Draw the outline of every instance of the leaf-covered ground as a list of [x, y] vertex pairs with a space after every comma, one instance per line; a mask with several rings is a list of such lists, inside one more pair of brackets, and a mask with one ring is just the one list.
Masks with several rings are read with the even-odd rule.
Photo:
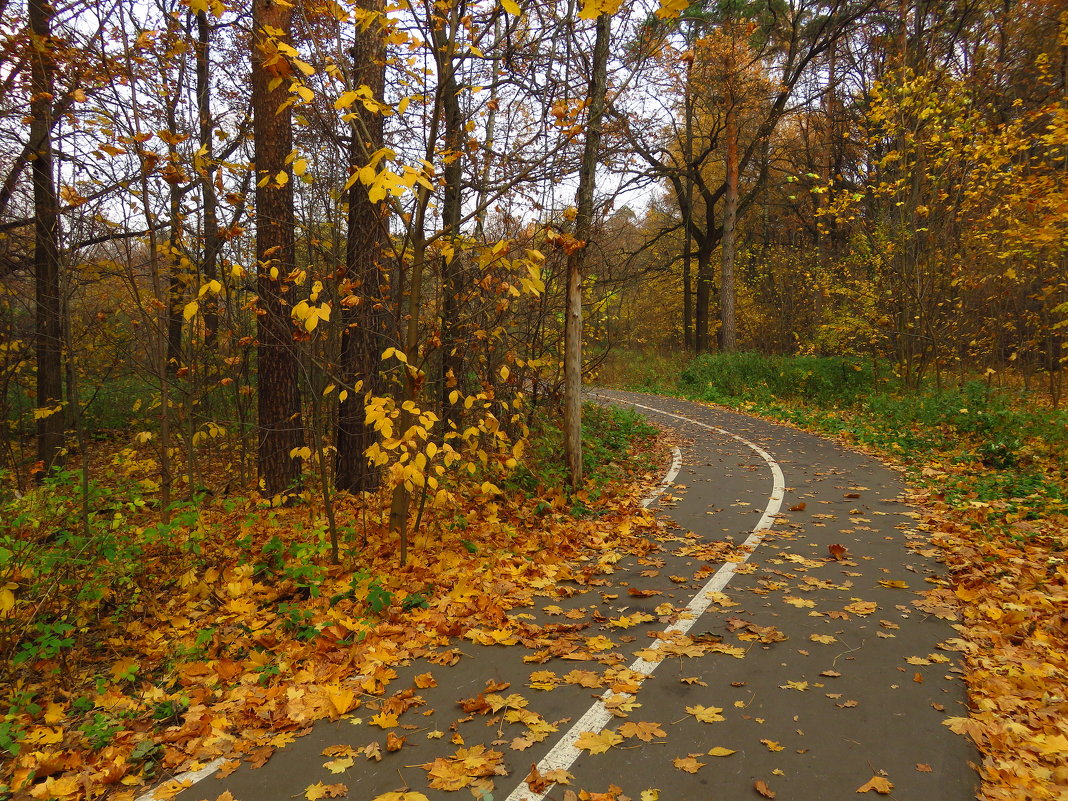
[[[274, 751], [307, 732], [312, 723], [365, 711], [369, 725], [390, 731], [381, 748], [401, 749], [405, 739], [393, 731], [398, 715], [421, 702], [412, 690], [383, 697], [400, 664], [419, 657], [444, 666], [460, 662], [464, 646], [522, 643], [536, 650], [575, 646], [559, 637], [566, 625], [539, 626], [508, 614], [562, 579], [588, 584], [626, 553], [647, 553], [656, 524], [638, 504], [650, 463], [664, 464], [662, 448], [630, 458], [618, 437], [603, 454], [615, 479], [568, 498], [544, 488], [485, 497], [475, 485], [457, 488], [458, 505], [435, 517], [414, 537], [407, 566], [397, 568], [397, 542], [353, 501], [339, 500], [338, 518], [348, 522], [346, 559], [336, 568], [305, 554], [321, 552], [322, 526], [313, 508], [269, 508], [252, 501], [205, 503], [190, 523], [170, 527], [168, 539], [141, 552], [136, 606], [119, 610], [97, 597], [73, 632], [65, 628], [23, 629], [21, 653], [31, 654], [8, 668], [2, 735], [9, 754], [0, 782], [17, 799], [135, 798], [150, 784], [225, 756], [224, 774], [240, 764], [262, 765]], [[441, 786], [491, 775], [498, 758], [473, 752], [427, 768]], [[338, 785], [309, 790], [308, 798], [337, 797]], [[552, 729], [532, 722], [528, 736], [544, 738]], [[355, 756], [341, 752], [328, 755], [336, 768]], [[159, 797], [177, 794], [184, 785], [172, 781]]]
[[[223, 774], [245, 763], [256, 766], [306, 732], [315, 720], [347, 718], [376, 733], [361, 747], [340, 744], [323, 752], [323, 767], [338, 780], [309, 782], [303, 793], [308, 800], [346, 796], [344, 773], [358, 763], [410, 747], [415, 729], [426, 739], [449, 738], [452, 753], [423, 763], [429, 787], [481, 794], [503, 770], [505, 753], [520, 752], [560, 730], [564, 722], [545, 719], [529, 708], [525, 689], [492, 682], [473, 698], [457, 699], [466, 718], [497, 720], [514, 728], [499, 744], [467, 744], [458, 731], [410, 723], [437, 682], [433, 669], [416, 676], [412, 687], [393, 684], [399, 665], [417, 657], [442, 668], [462, 662], [469, 648], [520, 643], [530, 650], [529, 691], [577, 688], [614, 690], [620, 721], [576, 743], [591, 755], [635, 743], [664, 742], [667, 722], [644, 720], [631, 697], [641, 679], [628, 673], [618, 647], [677, 612], [670, 604], [600, 621], [613, 636], [585, 631], [584, 612], [540, 603], [552, 619], [540, 622], [522, 611], [562, 582], [587, 590], [607, 587], [615, 565], [629, 554], [656, 571], [658, 549], [699, 556], [704, 565], [690, 581], [732, 556], [729, 547], [693, 554], [694, 544], [667, 532], [636, 504], [649, 475], [633, 470], [609, 488], [578, 498], [517, 492], [496, 501], [469, 491], [453, 514], [416, 543], [409, 566], [396, 569], [396, 543], [370, 524], [365, 545], [356, 507], [345, 507], [340, 516], [352, 521], [359, 562], [306, 575], [278, 544], [315, 529], [308, 509], [265, 510], [254, 505], [211, 504], [183, 535], [196, 540], [196, 557], [182, 563], [149, 559], [139, 606], [113, 625], [102, 608], [91, 623], [98, 637], [79, 651], [37, 660], [20, 674], [8, 697], [7, 731], [17, 730], [18, 755], [7, 764], [4, 778], [17, 798], [135, 798], [149, 784], [224, 757]], [[1067, 519], [1048, 494], [980, 500], [977, 488], [996, 470], [949, 450], [921, 461], [895, 456], [913, 473], [915, 502], [924, 510], [917, 528], [929, 532], [951, 572], [952, 585], [931, 592], [928, 603], [958, 616], [972, 715], [948, 719], [947, 726], [971, 738], [981, 750], [984, 799], [1059, 799], [1068, 781], [1066, 569], [1062, 556]], [[570, 789], [568, 774], [540, 775], [535, 768], [526, 778], [532, 790], [558, 783], [569, 801], [624, 801], [619, 788]], [[675, 757], [673, 768], [691, 774], [735, 752], [729, 743]], [[731, 644], [683, 637], [664, 646], [681, 658], [715, 651], [736, 658]], [[691, 706], [684, 715], [713, 726], [724, 712], [717, 707]], [[779, 633], [738, 627], [738, 638], [772, 644]], [[856, 792], [891, 794], [891, 780], [878, 774]], [[594, 662], [567, 670], [538, 668], [552, 657]], [[378, 796], [377, 801], [423, 801], [421, 792], [405, 790]], [[773, 798], [775, 777], [766, 776], [752, 786], [756, 793]], [[160, 797], [178, 794], [184, 784], [170, 781]], [[833, 417], [858, 429], [861, 422], [840, 411]], [[784, 747], [770, 738], [761, 744], [773, 752]], [[656, 801], [658, 791], [649, 787], [641, 801]], [[827, 564], [848, 556], [830, 552]], [[1051, 476], [1064, 467], [1048, 461]]]

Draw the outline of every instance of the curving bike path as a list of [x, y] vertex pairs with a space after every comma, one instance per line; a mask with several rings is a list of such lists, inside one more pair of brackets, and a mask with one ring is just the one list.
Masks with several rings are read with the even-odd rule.
[[[594, 399], [633, 407], [678, 435], [681, 458], [668, 491], [654, 504], [687, 555], [662, 551], [653, 558], [620, 562], [609, 586], [590, 587], [550, 601], [560, 607], [585, 610], [594, 624], [587, 632], [613, 638], [632, 671], [645, 676], [625, 718], [613, 715], [598, 698], [603, 691], [565, 684], [548, 693], [527, 688], [533, 670], [601, 669], [600, 665], [557, 660], [544, 665], [523, 664], [523, 648], [465, 647], [466, 658], [452, 669], [417, 663], [400, 670], [389, 691], [409, 686], [413, 675], [432, 669], [439, 686], [418, 691], [437, 712], [430, 726], [462, 736], [465, 747], [484, 744], [504, 752], [508, 775], [495, 777], [495, 801], [561, 801], [569, 790], [602, 793], [614, 785], [635, 801], [653, 789], [661, 801], [776, 798], [782, 801], [835, 801], [878, 796], [913, 801], [964, 801], [975, 798], [977, 779], [970, 745], [941, 724], [947, 716], [966, 715], [964, 687], [952, 647], [952, 624], [919, 599], [940, 570], [902, 497], [900, 476], [874, 460], [816, 436], [737, 413], [650, 395], [600, 390]], [[255, 771], [242, 768], [222, 780], [210, 774], [179, 795], [179, 799], [214, 799], [227, 790], [239, 801], [277, 801], [304, 797], [305, 788], [318, 781], [346, 783], [349, 798], [364, 801], [407, 786], [431, 799], [471, 798], [470, 791], [428, 791], [422, 763], [456, 752], [448, 738], [427, 740], [413, 733], [410, 745], [378, 762], [359, 762], [340, 777], [325, 771], [323, 749], [340, 744], [362, 747], [385, 733], [342, 721], [321, 724]], [[465, 715], [455, 704], [482, 691], [487, 680], [506, 682], [559, 731], [517, 752], [507, 745], [522, 727]], [[574, 746], [582, 732], [617, 731], [625, 721], [657, 723], [660, 733], [646, 742], [631, 737], [596, 755]], [[655, 621], [619, 633], [599, 620], [651, 609], [665, 601], [691, 610], [667, 627]], [[702, 655], [649, 656], [675, 632], [714, 649]], [[532, 789], [522, 780], [534, 763], [540, 771], [569, 770], [573, 782]], [[712, 557], [722, 541], [742, 545], [726, 565]], [[417, 711], [406, 713], [402, 722], [426, 724]], [[627, 595], [630, 589], [660, 593], [645, 599]], [[702, 707], [703, 722], [686, 709]]]

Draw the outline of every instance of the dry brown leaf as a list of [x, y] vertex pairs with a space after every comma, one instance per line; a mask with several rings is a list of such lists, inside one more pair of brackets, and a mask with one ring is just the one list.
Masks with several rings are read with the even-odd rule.
[[693, 754], [684, 758], [678, 757], [672, 761], [675, 767], [688, 773], [694, 774], [702, 767], [706, 764], [697, 760]]
[[754, 789], [762, 796], [769, 799], [774, 799], [776, 796], [776, 792], [771, 789], [763, 780], [758, 780], [754, 782]]

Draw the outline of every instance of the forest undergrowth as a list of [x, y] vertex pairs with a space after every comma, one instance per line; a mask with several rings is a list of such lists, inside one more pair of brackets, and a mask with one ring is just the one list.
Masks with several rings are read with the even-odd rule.
[[[1, 512], [9, 525], [0, 536], [2, 707], [0, 711], [0, 798], [135, 798], [148, 785], [225, 755], [224, 775], [241, 762], [258, 766], [320, 719], [336, 719], [369, 704], [383, 729], [406, 707], [404, 699], [382, 699], [399, 663], [419, 657], [444, 666], [460, 662], [464, 643], [550, 645], [551, 633], [509, 617], [508, 610], [528, 604], [532, 594], [565, 577], [580, 581], [600, 572], [600, 560], [617, 551], [643, 552], [652, 518], [637, 506], [641, 490], [667, 458], [655, 444], [656, 431], [633, 412], [589, 407], [585, 413], [584, 452], [589, 479], [582, 492], [563, 494], [557, 423], [543, 418], [531, 434], [529, 456], [506, 482], [501, 495], [486, 495], [478, 476], [451, 486], [457, 503], [447, 509], [427, 508], [420, 530], [413, 532], [407, 565], [397, 567], [397, 543], [386, 525], [384, 505], [339, 495], [336, 512], [342, 531], [342, 563], [331, 566], [324, 514], [311, 491], [304, 503], [274, 509], [255, 497], [209, 496], [174, 510], [169, 524], [160, 524], [156, 500], [158, 467], [146, 451], [115, 441], [112, 480], [90, 488], [89, 532], [83, 531], [77, 471], [63, 472], [28, 496], [9, 499]], [[172, 781], [158, 797], [169, 797], [183, 788]]]
[[947, 568], [958, 617], [956, 625], [963, 642], [971, 716], [946, 721], [954, 731], [969, 736], [981, 753], [982, 799], [1062, 798], [1068, 779], [1068, 568], [1068, 413], [1015, 386], [1010, 392], [977, 379], [908, 392], [891, 376], [879, 377], [871, 364], [858, 360], [810, 357], [768, 357], [745, 353], [707, 355], [690, 360], [620, 354], [608, 363], [599, 381], [621, 388], [678, 396], [720, 405], [836, 438], [902, 469], [910, 485], [909, 499], [921, 512], [918, 528], [927, 532]]

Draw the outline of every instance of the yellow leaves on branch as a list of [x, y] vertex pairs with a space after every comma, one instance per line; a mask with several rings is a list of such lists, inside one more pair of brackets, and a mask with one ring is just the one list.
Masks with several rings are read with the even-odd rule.
[[659, 19], [671, 19], [679, 17], [690, 5], [690, 0], [660, 0], [660, 4], [655, 14]]
[[331, 305], [328, 301], [318, 305], [312, 305], [306, 300], [302, 300], [292, 308], [291, 314], [294, 319], [301, 322], [306, 331], [310, 333], [315, 330], [320, 320], [325, 321], [329, 321], [331, 313]]
[[621, 4], [621, 0], [583, 0], [583, 5], [578, 16], [582, 19], [592, 20], [604, 14], [610, 15], [614, 14], [618, 11]]

